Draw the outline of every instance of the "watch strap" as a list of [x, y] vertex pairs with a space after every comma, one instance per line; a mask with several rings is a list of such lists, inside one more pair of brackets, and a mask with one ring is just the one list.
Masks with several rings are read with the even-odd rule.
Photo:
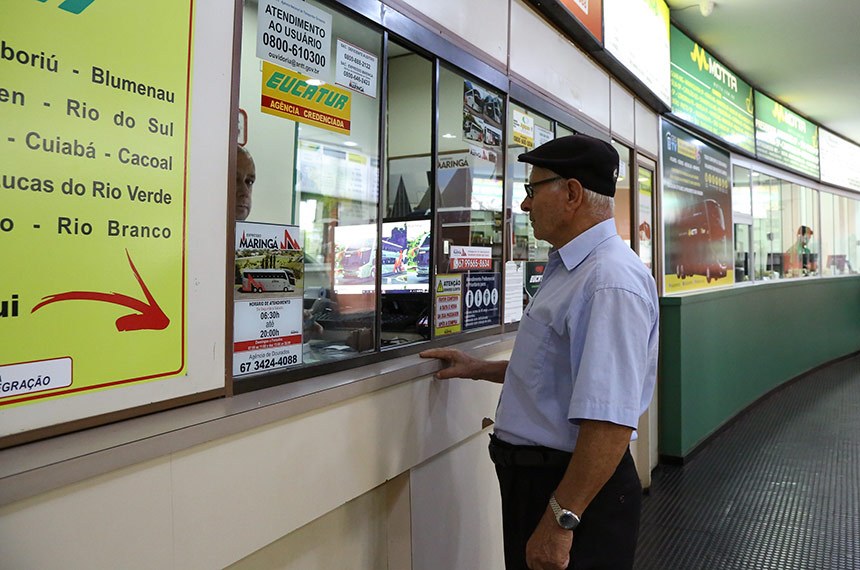
[[549, 505], [554, 515], [557, 520], [561, 515], [563, 510], [559, 504], [554, 494], [550, 496]]
[[[562, 508], [558, 502], [554, 494], [552, 494], [549, 501], [549, 505], [559, 526], [568, 530], [573, 530], [580, 524], [580, 517], [571, 511], [567, 509]], [[563, 518], [573, 521], [573, 525], [563, 523]]]

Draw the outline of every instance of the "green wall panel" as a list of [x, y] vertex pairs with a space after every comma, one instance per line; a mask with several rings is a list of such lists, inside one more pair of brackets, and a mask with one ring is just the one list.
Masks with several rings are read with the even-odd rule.
[[682, 458], [722, 425], [760, 397], [789, 380], [821, 364], [860, 350], [860, 277], [799, 280], [734, 288], [713, 292], [661, 299], [661, 350], [659, 372], [659, 450], [661, 455]]

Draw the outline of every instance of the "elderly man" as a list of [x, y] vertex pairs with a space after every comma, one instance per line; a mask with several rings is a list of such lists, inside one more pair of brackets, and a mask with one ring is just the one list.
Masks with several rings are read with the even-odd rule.
[[253, 186], [256, 178], [255, 164], [250, 152], [243, 147], [239, 146], [237, 151], [236, 168], [236, 202], [235, 213], [236, 221], [243, 221], [247, 219], [251, 211]]
[[463, 377], [503, 383], [490, 450], [501, 488], [506, 566], [508, 570], [632, 568], [640, 515], [641, 487], [628, 446], [640, 417], [649, 405], [655, 383], [658, 339], [658, 302], [654, 280], [637, 256], [617, 235], [612, 211], [619, 162], [617, 152], [607, 143], [584, 134], [558, 138], [518, 157], [533, 166], [521, 208], [529, 214], [535, 236], [553, 245], [540, 288], [524, 312], [510, 361], [482, 361], [454, 349], [430, 349], [420, 356], [444, 359], [450, 365], [437, 373], [437, 378]]

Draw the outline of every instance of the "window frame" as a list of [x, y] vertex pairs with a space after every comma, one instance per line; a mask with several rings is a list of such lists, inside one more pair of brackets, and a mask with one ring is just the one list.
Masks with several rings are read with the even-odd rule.
[[[510, 81], [506, 74], [481, 60], [479, 55], [454, 44], [395, 11], [386, 9], [375, 0], [318, 0], [322, 5], [380, 33], [381, 47], [379, 114], [378, 152], [379, 162], [378, 190], [380, 199], [387, 186], [387, 155], [386, 142], [388, 124], [386, 114], [388, 79], [388, 44], [393, 41], [430, 60], [433, 66], [433, 82], [431, 131], [432, 181], [435, 189], [438, 159], [439, 97], [440, 70], [442, 66], [467, 78], [472, 78], [497, 91], [507, 105], [510, 95]], [[245, 376], [238, 380], [232, 377], [232, 349], [226, 351], [226, 382], [228, 395], [236, 395], [337, 373], [417, 353], [430, 347], [442, 347], [497, 335], [517, 328], [504, 325], [504, 301], [500, 302], [499, 324], [436, 338], [432, 330], [435, 308], [431, 286], [431, 339], [399, 346], [383, 347], [381, 343], [381, 273], [377, 270], [375, 288], [374, 346], [372, 351], [347, 358], [317, 363], [292, 369], [286, 368], [256, 375]], [[243, 1], [237, 0], [237, 16], [234, 34], [234, 67], [231, 106], [234, 115], [238, 114], [243, 20]], [[502, 228], [503, 250], [502, 268], [509, 237], [505, 213], [508, 209], [507, 194], [503, 192]], [[228, 322], [225, 333], [228, 347], [232, 347], [233, 325], [233, 301], [230, 297], [227, 301]], [[436, 205], [436, 192], [431, 192], [431, 232], [438, 231], [438, 209]], [[385, 205], [381, 199], [377, 203], [377, 239], [381, 236]], [[228, 231], [227, 260], [233, 262], [234, 226]], [[505, 122], [502, 131], [502, 161], [508, 145]], [[235, 178], [235, 149], [231, 148], [230, 180]], [[227, 263], [227, 283], [232, 283], [234, 267]], [[376, 251], [376, 266], [380, 267], [382, 252], [379, 246]], [[238, 129], [235, 125], [231, 129], [231, 140], [238, 140]], [[437, 252], [431, 250], [431, 266], [435, 267]], [[501, 272], [501, 287], [504, 292], [504, 271]], [[503, 188], [508, 180], [504, 173]], [[587, 124], [575, 118], [572, 122]], [[506, 112], [502, 121], [508, 121]], [[231, 204], [228, 211], [235, 211]]]

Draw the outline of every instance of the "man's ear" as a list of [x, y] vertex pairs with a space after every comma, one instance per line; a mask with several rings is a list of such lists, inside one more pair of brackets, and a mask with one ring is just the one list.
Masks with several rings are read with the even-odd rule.
[[584, 188], [579, 180], [571, 177], [567, 182], [568, 200], [571, 206], [577, 208], [581, 207], [584, 200]]

